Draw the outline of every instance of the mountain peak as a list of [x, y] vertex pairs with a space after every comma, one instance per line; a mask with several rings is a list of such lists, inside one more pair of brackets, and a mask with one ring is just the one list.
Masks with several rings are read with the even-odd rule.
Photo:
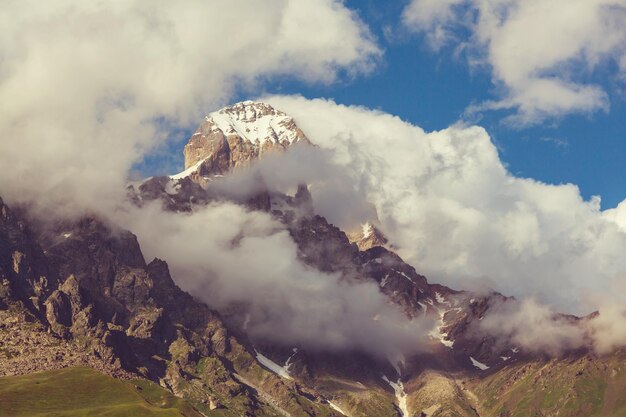
[[206, 116], [205, 123], [210, 125], [210, 132], [220, 131], [227, 136], [237, 136], [242, 139], [262, 147], [267, 141], [276, 144], [289, 144], [306, 139], [302, 133], [297, 127], [293, 119], [281, 111], [264, 102], [244, 101], [223, 108]]
[[249, 100], [240, 102], [224, 107], [221, 109], [208, 115], [205, 119], [208, 119], [216, 114], [229, 115], [239, 120], [250, 121], [256, 119], [257, 117], [270, 116], [287, 116], [284, 112], [276, 109], [268, 103]]
[[297, 126], [293, 118], [266, 103], [250, 101], [243, 101], [211, 113], [206, 116], [204, 121], [192, 136], [184, 149], [185, 165], [185, 170], [191, 170], [195, 172], [204, 165], [204, 174], [221, 174], [239, 166], [245, 166], [266, 152], [283, 151], [289, 146], [297, 142], [311, 143]]

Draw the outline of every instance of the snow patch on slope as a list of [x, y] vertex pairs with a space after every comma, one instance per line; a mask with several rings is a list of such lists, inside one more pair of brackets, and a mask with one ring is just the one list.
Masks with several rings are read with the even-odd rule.
[[445, 315], [448, 311], [437, 308], [439, 313], [439, 317], [436, 326], [429, 332], [429, 336], [430, 336], [434, 339], [438, 340], [445, 346], [449, 348], [453, 348], [454, 342], [453, 340], [447, 340], [446, 338], [448, 335], [443, 329], [445, 325], [444, 319]]
[[472, 365], [479, 369], [484, 371], [485, 370], [490, 369], [488, 368], [490, 367], [485, 364], [478, 361], [472, 357], [470, 355], [470, 359], [472, 363]]
[[288, 373], [293, 363], [292, 360], [297, 354], [298, 353], [298, 349], [294, 347], [292, 351], [294, 353], [286, 360], [284, 368]]
[[450, 302], [445, 299], [439, 292], [435, 292], [435, 296], [437, 303], [441, 304], [445, 304], [450, 305]]
[[392, 269], [393, 271], [402, 276], [409, 281], [414, 284], [415, 284], [414, 280], [405, 273], [401, 271], [394, 269]]
[[426, 315], [427, 313], [427, 307], [424, 303], [417, 301], [419, 302], [417, 302], [419, 306], [423, 309], [423, 314]]
[[265, 367], [276, 374], [284, 378], [290, 380], [294, 380], [289, 373], [287, 365], [284, 367], [279, 365], [257, 351], [255, 350], [256, 357], [259, 362]]
[[401, 417], [411, 417], [408, 409], [407, 400], [407, 395], [404, 390], [404, 386], [399, 378], [395, 383], [391, 381], [383, 374], [382, 379], [391, 386], [395, 393], [396, 398], [398, 402], [398, 406], [401, 413]]
[[381, 288], [385, 286], [387, 283], [389, 278], [389, 274], [386, 274], [384, 278], [381, 280], [380, 285]]
[[250, 101], [245, 101], [209, 114], [205, 120], [213, 122], [213, 131], [221, 130], [225, 136], [234, 135], [239, 135], [242, 139], [261, 145], [268, 141], [276, 143], [281, 143], [285, 141], [291, 144], [299, 140], [299, 136], [292, 118], [264, 103], [257, 103]]
[[198, 162], [194, 165], [183, 171], [179, 173], [174, 175], [170, 175], [169, 178], [172, 180], [179, 180], [187, 177], [197, 171], [200, 166], [206, 159], [205, 159]]
[[328, 401], [329, 406], [336, 411], [345, 416], [347, 416], [347, 414], [338, 406], [332, 402], [330, 401]]

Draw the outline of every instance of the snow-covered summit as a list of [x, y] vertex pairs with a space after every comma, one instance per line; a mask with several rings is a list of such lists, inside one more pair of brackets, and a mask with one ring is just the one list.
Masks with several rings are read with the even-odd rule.
[[303, 135], [299, 134], [299, 130], [291, 117], [267, 104], [262, 102], [244, 101], [222, 109], [206, 116], [205, 121], [211, 123], [211, 131], [219, 130], [226, 135], [236, 135], [252, 143], [257, 143], [261, 145], [267, 141], [278, 143], [292, 143], [302, 139]]
[[241, 166], [246, 166], [253, 160], [268, 152], [285, 150], [289, 146], [298, 142], [310, 143], [304, 134], [297, 126], [293, 118], [266, 103], [249, 101], [244, 101], [211, 113], [206, 116], [204, 121], [190, 139], [184, 148], [185, 170], [195, 166], [206, 173], [215, 174], [220, 174]]

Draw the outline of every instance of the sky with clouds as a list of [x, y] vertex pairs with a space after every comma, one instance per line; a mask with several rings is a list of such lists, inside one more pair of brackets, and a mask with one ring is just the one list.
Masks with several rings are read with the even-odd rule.
[[427, 130], [443, 129], [458, 121], [479, 124], [487, 129], [498, 148], [502, 159], [513, 173], [551, 183], [575, 183], [586, 198], [599, 194], [604, 208], [614, 207], [626, 197], [626, 114], [625, 1], [501, 1], [423, 0], [385, 2], [358, 0], [345, 3], [357, 11], [370, 28], [384, 52], [380, 66], [368, 76], [329, 86], [310, 86], [281, 82], [266, 87], [271, 92], [304, 94], [307, 98], [330, 97], [343, 104], [363, 105], [396, 115]]
[[[626, 171], [624, 167], [626, 151], [626, 73], [624, 0], [579, 2], [423, 0], [383, 2], [371, 0], [349, 0], [343, 3], [356, 13], [378, 51], [371, 55], [368, 68], [357, 75], [343, 67], [333, 83], [303, 82], [301, 77], [268, 77], [261, 83], [235, 90], [231, 100], [242, 100], [264, 94], [300, 94], [310, 98], [331, 98], [342, 104], [366, 106], [396, 115], [427, 130], [440, 130], [460, 121], [485, 127], [498, 147], [502, 159], [513, 173], [554, 184], [571, 183], [578, 185], [584, 197], [601, 196], [603, 209], [614, 207], [626, 197]], [[140, 171], [150, 173], [180, 165], [183, 157], [172, 154], [171, 149], [137, 166]], [[181, 143], [190, 132], [185, 129], [177, 136]]]
[[[228, 223], [209, 210], [173, 220], [165, 213], [153, 210], [151, 221], [123, 206], [128, 178], [182, 171], [182, 146], [205, 114], [233, 101], [264, 97], [292, 116], [310, 139], [332, 153], [332, 162], [353, 182], [354, 192], [374, 205], [384, 229], [404, 257], [433, 280], [464, 288], [491, 287], [510, 295], [533, 297], [562, 311], [587, 313], [602, 306], [624, 305], [626, 263], [626, 187], [626, 0], [421, 0], [385, 2], [370, 0], [257, 0], [80, 2], [73, 0], [35, 1], [8, 0], [0, 12], [0, 99], [4, 105], [0, 117], [0, 195], [11, 203], [28, 203], [40, 213], [76, 214], [89, 210], [112, 216], [150, 243], [146, 252], [169, 260], [175, 272], [196, 265], [196, 273], [206, 276], [207, 269], [226, 279], [230, 273], [194, 251], [188, 264], [181, 265], [178, 243], [153, 237], [190, 233], [190, 248], [213, 245], [194, 225], [203, 223], [245, 233], [254, 224], [250, 237], [256, 245], [260, 226], [267, 236], [268, 253], [287, 257], [288, 272], [302, 269], [293, 252], [293, 243], [267, 219], [235, 208]], [[332, 221], [342, 222], [335, 204], [320, 208]], [[250, 268], [263, 268], [267, 259], [250, 256]], [[352, 306], [351, 297], [339, 291], [337, 302]], [[336, 282], [319, 293], [334, 293]], [[283, 287], [301, 291], [297, 281]], [[370, 309], [379, 309], [378, 298]]]

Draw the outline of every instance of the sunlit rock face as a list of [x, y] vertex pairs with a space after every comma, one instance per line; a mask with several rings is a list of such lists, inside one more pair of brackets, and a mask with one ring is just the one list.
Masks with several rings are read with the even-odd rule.
[[248, 166], [251, 162], [267, 153], [275, 151], [282, 151], [291, 145], [299, 142], [310, 143], [304, 134], [297, 126], [291, 117], [267, 104], [249, 101], [245, 101], [222, 109], [208, 115], [184, 148], [185, 169], [188, 175], [196, 173], [202, 176], [221, 174], [225, 173], [234, 168]]

